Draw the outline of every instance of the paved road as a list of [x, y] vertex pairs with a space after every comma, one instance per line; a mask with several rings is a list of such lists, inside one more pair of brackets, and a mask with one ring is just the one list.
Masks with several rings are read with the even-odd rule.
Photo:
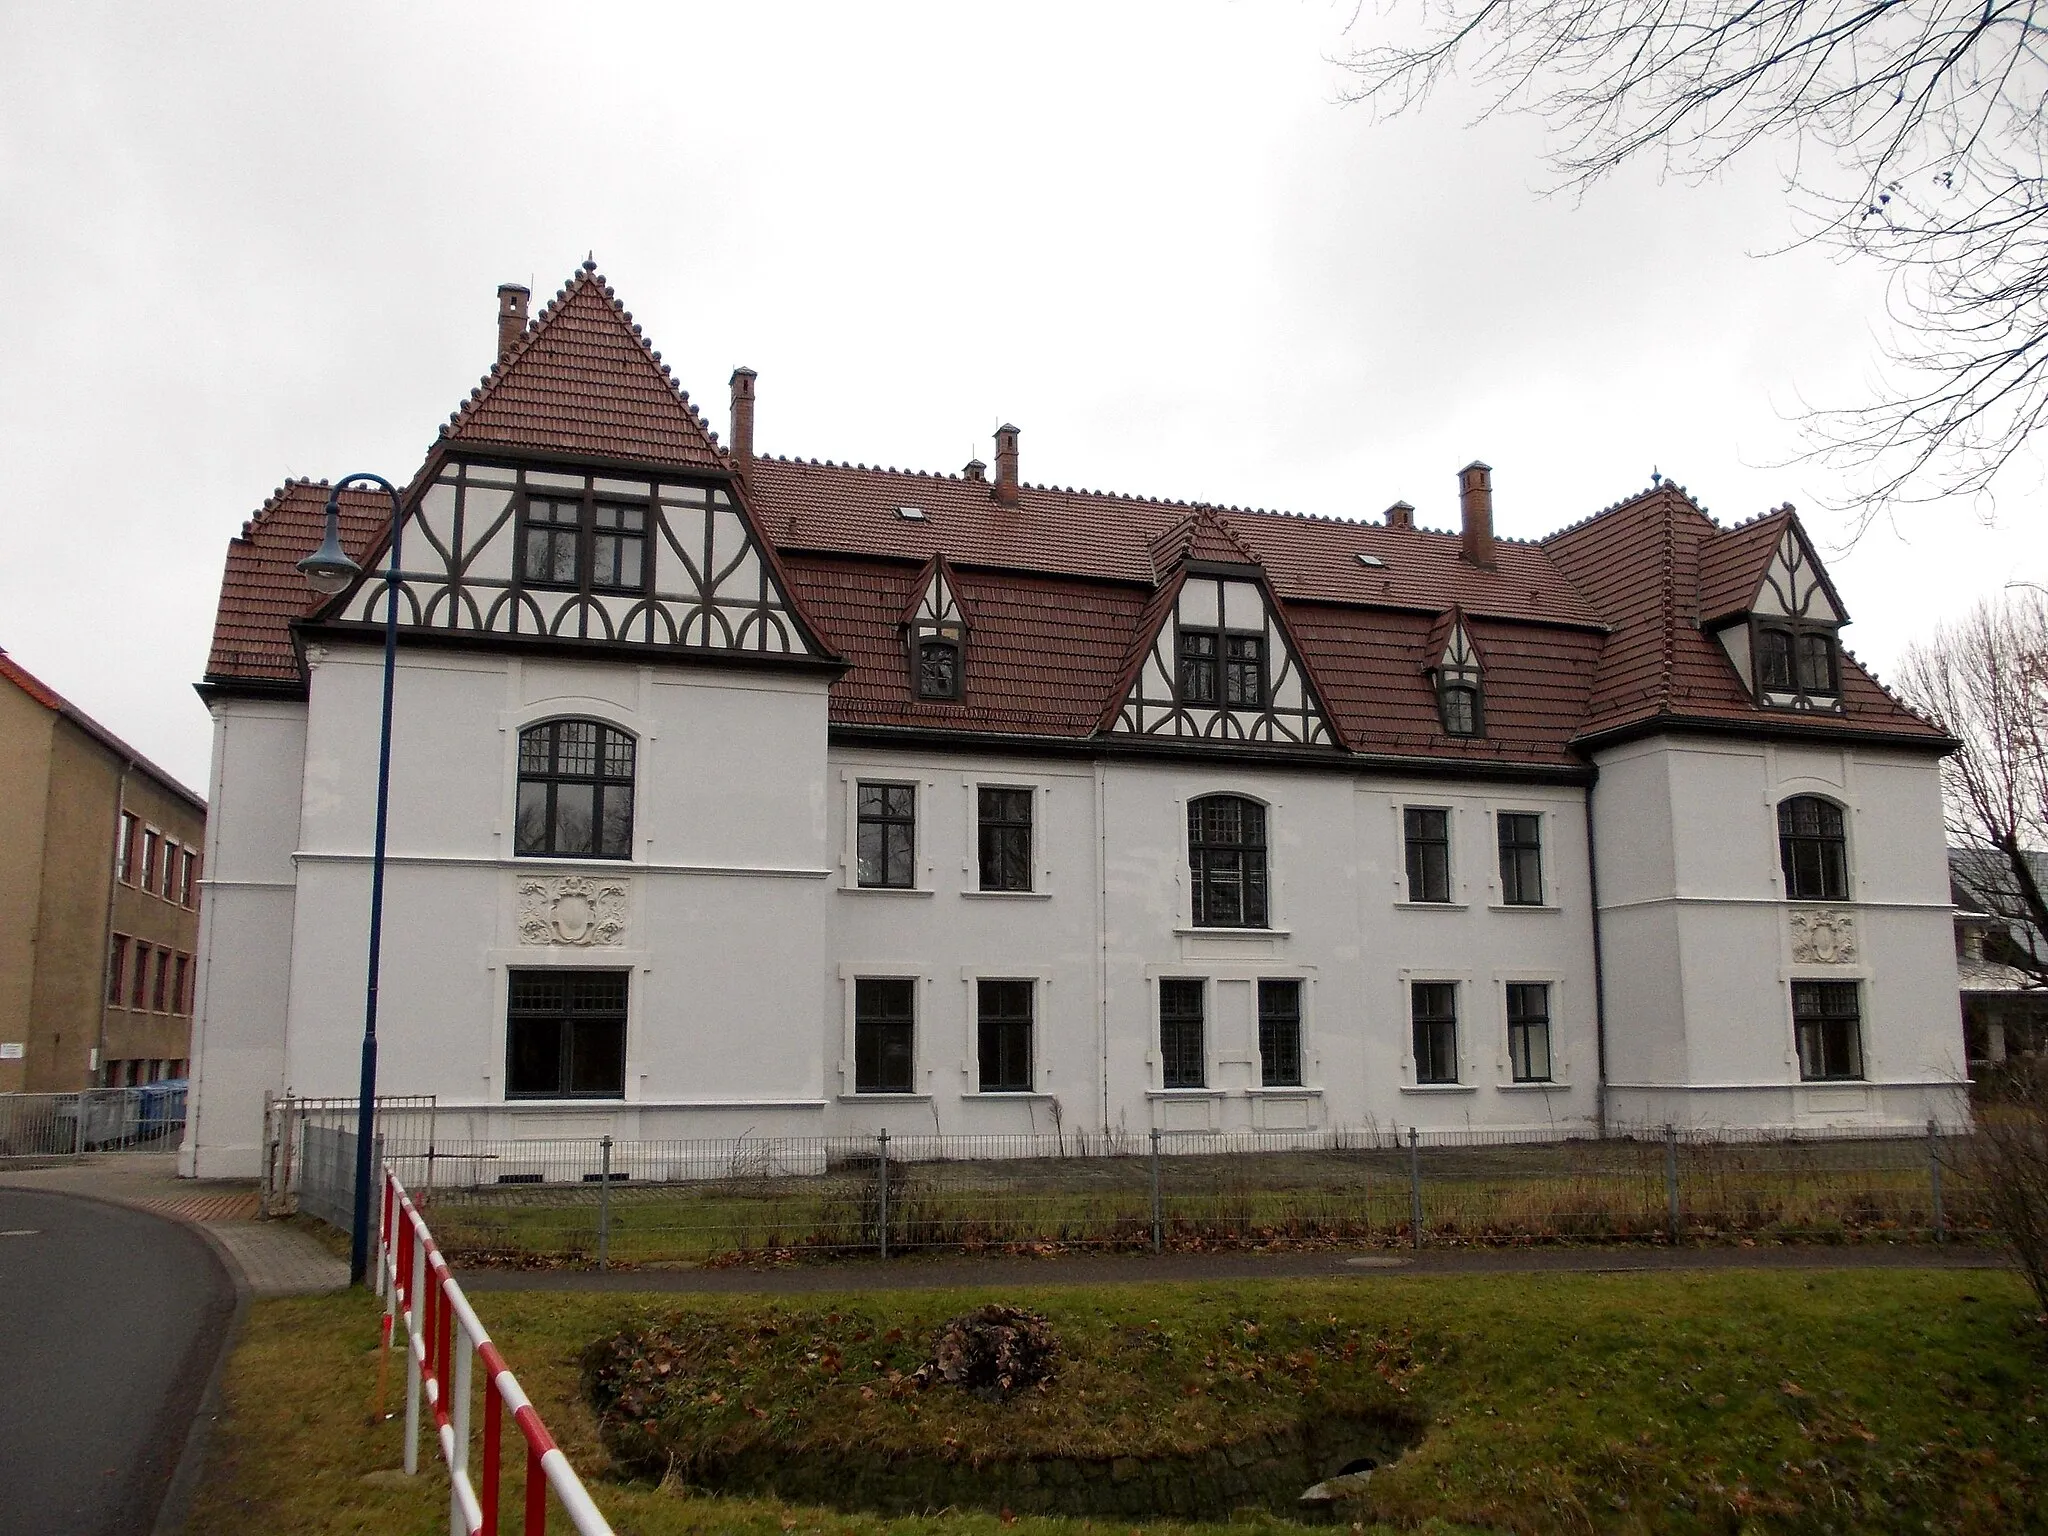
[[1618, 1273], [1744, 1269], [2009, 1268], [2011, 1263], [1998, 1248], [1976, 1244], [1884, 1245], [1695, 1247], [1629, 1246], [1384, 1249], [1360, 1252], [1085, 1254], [1052, 1257], [927, 1255], [885, 1263], [869, 1260], [784, 1266], [593, 1271], [465, 1269], [458, 1274], [465, 1291], [574, 1291], [740, 1293], [801, 1293], [989, 1285], [1018, 1286], [1307, 1278], [1362, 1280], [1383, 1275]]
[[0, 1187], [0, 1470], [0, 1536], [149, 1536], [232, 1317], [235, 1290], [219, 1259], [198, 1232], [150, 1213], [62, 1195]]

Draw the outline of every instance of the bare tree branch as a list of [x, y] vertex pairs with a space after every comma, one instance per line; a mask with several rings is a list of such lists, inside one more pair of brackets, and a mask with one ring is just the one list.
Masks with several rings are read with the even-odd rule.
[[1850, 473], [1860, 529], [1895, 505], [1989, 492], [2048, 413], [2048, 16], [2036, 0], [1420, 0], [1421, 36], [1361, 47], [1341, 61], [1357, 80], [1346, 97], [1391, 115], [1418, 106], [1455, 74], [1479, 85], [1488, 101], [1482, 115], [1519, 110], [1540, 117], [1552, 134], [1551, 164], [1563, 188], [1583, 188], [1644, 155], [1681, 175], [1702, 179], [1764, 143], [1789, 151], [1788, 192], [1813, 237], [1882, 263], [1893, 272], [1886, 378], [1873, 400], [1807, 413], [1807, 450]]

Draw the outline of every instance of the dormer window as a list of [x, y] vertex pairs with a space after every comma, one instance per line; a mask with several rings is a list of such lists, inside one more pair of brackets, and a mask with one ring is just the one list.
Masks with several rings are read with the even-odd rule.
[[529, 586], [637, 594], [646, 588], [647, 507], [559, 495], [530, 495], [525, 503], [520, 552], [520, 579]]
[[1450, 631], [1428, 669], [1436, 691], [1441, 726], [1447, 735], [1464, 739], [1483, 735], [1480, 659], [1460, 615], [1454, 610], [1450, 623]]
[[1834, 706], [1839, 693], [1839, 668], [1836, 638], [1831, 628], [1759, 622], [1756, 634], [1756, 686], [1761, 702], [1795, 707]]
[[961, 695], [961, 647], [957, 641], [946, 636], [920, 638], [918, 642], [916, 664], [916, 690], [918, 698], [925, 700], [957, 700]]
[[909, 691], [915, 700], [939, 702], [958, 701], [964, 697], [964, 664], [969, 622], [955, 595], [951, 573], [942, 559], [935, 559], [917, 589], [919, 595], [905, 615]]
[[1265, 666], [1263, 636], [1182, 627], [1179, 638], [1179, 695], [1181, 703], [1255, 709], [1263, 706]]

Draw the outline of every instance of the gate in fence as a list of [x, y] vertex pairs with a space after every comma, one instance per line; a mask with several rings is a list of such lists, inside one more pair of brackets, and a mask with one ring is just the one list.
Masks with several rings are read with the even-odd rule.
[[[261, 1168], [260, 1211], [266, 1216], [288, 1215], [301, 1208], [309, 1156], [321, 1160], [321, 1169], [329, 1168], [334, 1155], [331, 1132], [346, 1132], [351, 1140], [345, 1187], [353, 1192], [353, 1142], [359, 1121], [357, 1099], [333, 1097], [309, 1098], [288, 1095], [265, 1098], [264, 1160]], [[375, 1124], [379, 1166], [384, 1155], [403, 1156], [432, 1149], [437, 1101], [434, 1095], [380, 1095], [375, 1102]], [[342, 1209], [352, 1211], [352, 1192]], [[337, 1223], [346, 1230], [351, 1224], [345, 1219]], [[329, 1217], [308, 1207], [309, 1214]]]
[[[302, 1139], [298, 1209], [352, 1235], [358, 1136], [353, 1130], [310, 1124], [305, 1127]], [[383, 1166], [383, 1140], [381, 1135], [372, 1142], [372, 1168]]]

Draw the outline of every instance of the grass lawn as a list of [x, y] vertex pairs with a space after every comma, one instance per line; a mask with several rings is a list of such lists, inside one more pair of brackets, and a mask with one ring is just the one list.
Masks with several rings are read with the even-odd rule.
[[[1122, 1420], [1161, 1444], [1202, 1427], [1219, 1403], [1230, 1414], [1276, 1414], [1343, 1380], [1345, 1340], [1398, 1341], [1399, 1369], [1371, 1373], [1429, 1426], [1419, 1446], [1372, 1480], [1370, 1514], [1387, 1529], [1446, 1531], [2048, 1531], [2048, 1340], [2017, 1277], [1995, 1272], [1742, 1273], [1515, 1276], [926, 1292], [788, 1298], [501, 1294], [484, 1297], [483, 1316], [619, 1532], [1128, 1532], [1132, 1524], [961, 1513], [894, 1519], [613, 1481], [578, 1375], [591, 1340], [627, 1327], [757, 1337], [765, 1322], [788, 1345], [843, 1329], [842, 1356], [860, 1357], [852, 1335], [888, 1322], [913, 1341], [939, 1319], [996, 1298], [1048, 1314], [1071, 1353], [1063, 1387], [1111, 1394], [1059, 1432], [1082, 1439]], [[444, 1479], [400, 1483], [398, 1423], [365, 1426], [378, 1368], [371, 1307], [347, 1296], [258, 1304], [229, 1372], [228, 1407], [189, 1529], [201, 1536], [423, 1532], [446, 1528]], [[777, 1345], [757, 1360], [738, 1347], [702, 1372], [706, 1392], [759, 1409], [762, 1434], [847, 1438], [825, 1388], [845, 1370], [805, 1375], [807, 1349]], [[1155, 1412], [1100, 1373], [1116, 1350], [1157, 1354], [1144, 1379], [1162, 1395]], [[986, 1438], [989, 1409], [961, 1404], [960, 1425]], [[941, 1387], [916, 1400], [925, 1417], [952, 1412]], [[882, 1416], [862, 1432], [885, 1437], [903, 1430]], [[1353, 1358], [1385, 1355], [1369, 1341]]]

